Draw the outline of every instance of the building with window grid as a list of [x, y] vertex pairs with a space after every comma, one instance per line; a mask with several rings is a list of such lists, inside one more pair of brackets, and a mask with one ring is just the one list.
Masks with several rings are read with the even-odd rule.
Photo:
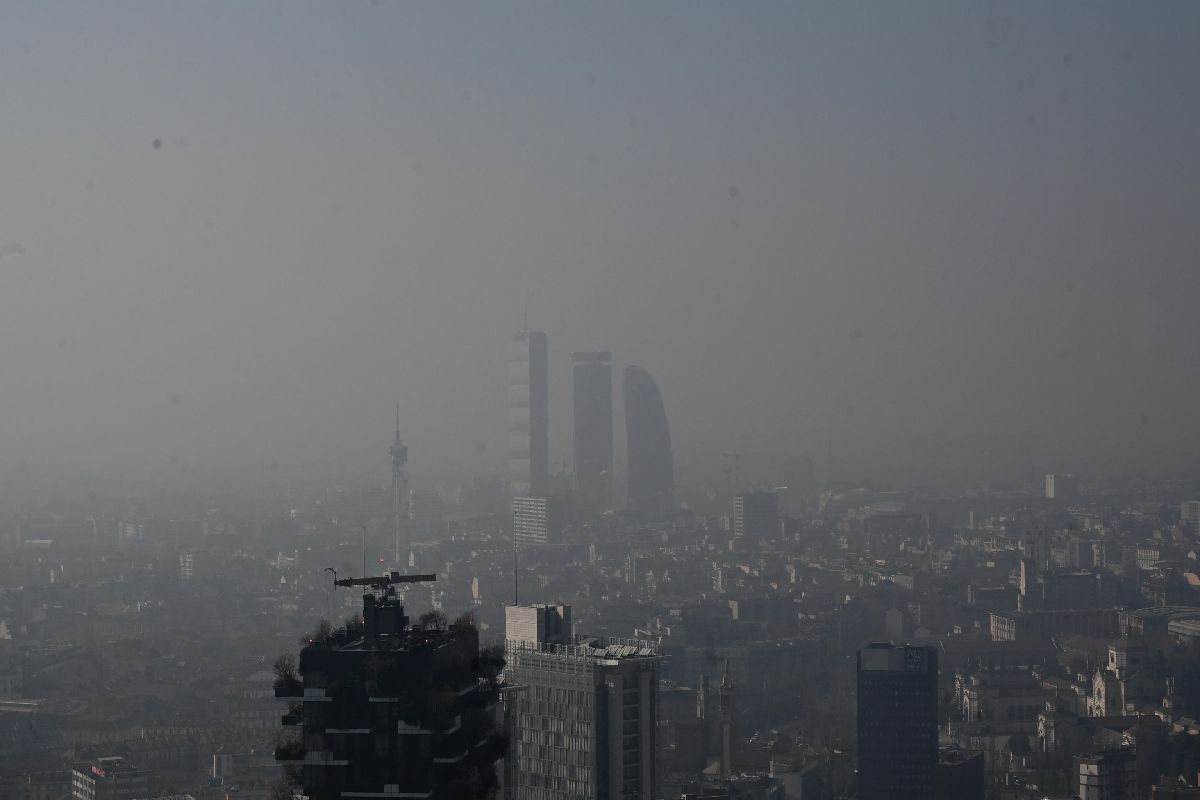
[[507, 800], [655, 800], [655, 730], [659, 656], [651, 643], [632, 640], [574, 638], [572, 644], [514, 638], [520, 631], [513, 629], [506, 643], [506, 682], [522, 689], [510, 694], [510, 743], [506, 773]]

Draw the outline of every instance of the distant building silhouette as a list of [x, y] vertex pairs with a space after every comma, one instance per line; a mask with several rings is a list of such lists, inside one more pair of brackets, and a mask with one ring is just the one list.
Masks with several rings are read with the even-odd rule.
[[859, 800], [924, 800], [935, 796], [936, 776], [939, 758], [937, 721], [938, 711], [937, 681], [938, 671], [937, 650], [930, 647], [875, 642], [858, 652], [857, 675], [858, 776]]
[[574, 441], [576, 505], [581, 512], [591, 515], [602, 513], [612, 507], [613, 430], [612, 375], [611, 352], [578, 352], [573, 355], [574, 425]]
[[674, 504], [674, 476], [670, 434], [664, 406], [658, 386], [645, 370], [637, 366], [629, 366], [625, 369], [623, 381], [623, 400], [626, 423], [627, 451], [628, 504], [632, 510], [647, 514], [662, 514], [672, 509]]
[[509, 476], [513, 495], [544, 495], [549, 493], [548, 408], [548, 348], [546, 334], [539, 332], [523, 332], [512, 335], [509, 345], [508, 357], [509, 377], [508, 395], [509, 407]]
[[1071, 502], [1078, 497], [1078, 479], [1072, 474], [1061, 474], [1046, 473], [1045, 478], [1045, 498]]

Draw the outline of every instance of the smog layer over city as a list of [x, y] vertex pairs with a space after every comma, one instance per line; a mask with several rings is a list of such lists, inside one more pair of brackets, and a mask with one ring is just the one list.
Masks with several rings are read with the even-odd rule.
[[0, 800], [1200, 800], [1200, 3], [904, 3], [150, 2], [7, 2], [0, 17]]

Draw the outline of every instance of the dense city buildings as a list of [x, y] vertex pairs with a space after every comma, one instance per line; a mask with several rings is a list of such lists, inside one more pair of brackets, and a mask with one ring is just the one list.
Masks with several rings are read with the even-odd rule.
[[479, 649], [478, 632], [467, 617], [448, 625], [430, 616], [411, 625], [397, 594], [396, 585], [433, 576], [402, 577], [395, 573], [387, 577], [342, 580], [338, 585], [365, 586], [361, 621], [353, 619], [341, 628], [317, 632], [301, 652], [297, 674], [284, 661], [276, 665], [275, 696], [288, 704], [283, 726], [299, 735], [284, 739], [276, 749], [276, 760], [293, 771], [299, 793], [313, 800], [341, 800], [348, 797], [396, 797], [459, 798], [480, 796], [496, 784], [495, 761], [503, 754], [504, 740], [494, 729], [496, 678], [503, 664], [498, 652], [489, 662]]
[[574, 451], [576, 508], [583, 513], [594, 516], [612, 508], [613, 448], [613, 411], [612, 356], [611, 352], [576, 352], [572, 357], [574, 415]]
[[917, 800], [934, 797], [938, 759], [938, 653], [933, 647], [876, 642], [858, 651], [857, 688], [858, 761], [859, 797], [863, 800]]
[[565, 637], [553, 625], [529, 619], [570, 620], [570, 609], [542, 607], [510, 613], [506, 644], [506, 680], [522, 689], [514, 694], [506, 797], [512, 800], [656, 800], [656, 729], [660, 658], [649, 642], [621, 639]]
[[[455, 673], [436, 653], [455, 653], [457, 631], [469, 627], [496, 664], [506, 640], [541, 643], [510, 663], [480, 701], [502, 698], [498, 732], [527, 730], [499, 772], [513, 788], [522, 764], [534, 790], [549, 793], [559, 776], [598, 785], [596, 760], [564, 766], [554, 726], [569, 724], [575, 736], [607, 724], [609, 693], [634, 646], [653, 652], [655, 796], [838, 799], [867, 793], [881, 746], [857, 740], [856, 655], [869, 642], [888, 638], [937, 651], [935, 797], [1072, 797], [1084, 780], [1112, 783], [1114, 751], [1133, 750], [1138, 796], [1187, 796], [1200, 770], [1200, 671], [1200, 541], [1183, 518], [1199, 487], [1189, 482], [1094, 485], [1068, 505], [1044, 497], [1041, 474], [1008, 495], [836, 484], [793, 495], [797, 513], [777, 512], [785, 536], [754, 537], [745, 499], [739, 527], [716, 456], [707, 496], [679, 486], [689, 503], [654, 519], [624, 510], [549, 526], [551, 500], [518, 496], [516, 517], [502, 477], [441, 488], [421, 479], [410, 491], [411, 559], [438, 580], [395, 584], [395, 599], [414, 619], [405, 628], [430, 640], [436, 682]], [[274, 503], [153, 500], [0, 516], [0, 800], [59, 800], [71, 792], [73, 763], [115, 755], [147, 772], [147, 797], [189, 794], [197, 800], [262, 800], [345, 771], [366, 730], [356, 712], [304, 740], [305, 705], [354, 709], [358, 690], [337, 690], [346, 704], [285, 696], [287, 725], [281, 726], [271, 661], [305, 641], [295, 682], [345, 666], [349, 686], [392, 655], [365, 643], [361, 595], [334, 585], [393, 558], [393, 495], [380, 462], [377, 484], [294, 492]], [[547, 707], [570, 676], [607, 699]], [[373, 714], [392, 713], [383, 693], [365, 689]], [[632, 690], [621, 703], [622, 725], [635, 728]], [[857, 708], [871, 726], [871, 689], [863, 688]], [[142, 533], [123, 542], [117, 532], [131, 519]], [[542, 676], [530, 683], [520, 675], [535, 666]], [[518, 592], [537, 606], [510, 606]], [[642, 758], [622, 741], [620, 758]], [[470, 612], [451, 625], [443, 615]]]
[[549, 492], [550, 484], [548, 439], [549, 433], [548, 348], [546, 333], [523, 331], [512, 336], [509, 343], [508, 356], [509, 458], [509, 480], [514, 495], [543, 495]]
[[636, 512], [651, 516], [665, 514], [674, 507], [674, 468], [670, 433], [664, 406], [659, 388], [647, 371], [637, 366], [626, 366], [623, 380], [623, 400], [627, 439], [627, 452], [628, 506]]
[[777, 493], [766, 491], [756, 491], [737, 494], [734, 499], [733, 520], [734, 535], [735, 539], [751, 538], [757, 540], [776, 539], [780, 538], [779, 519], [779, 497]]

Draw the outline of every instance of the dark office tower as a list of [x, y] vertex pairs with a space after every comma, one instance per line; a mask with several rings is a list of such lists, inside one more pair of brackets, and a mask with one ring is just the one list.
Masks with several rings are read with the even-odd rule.
[[985, 795], [984, 786], [984, 756], [982, 751], [969, 751], [951, 748], [940, 752], [937, 773], [937, 783], [936, 800], [983, 800]]
[[775, 492], [756, 491], [736, 495], [734, 503], [734, 537], [740, 539], [745, 538], [751, 540], [778, 539], [780, 535], [779, 522], [779, 498]]
[[937, 701], [937, 654], [935, 648], [875, 642], [858, 652], [857, 699], [859, 800], [923, 800], [934, 796], [938, 762]]
[[630, 508], [641, 513], [655, 515], [669, 512], [673, 507], [674, 481], [670, 434], [664, 407], [658, 386], [645, 370], [636, 366], [629, 366], [625, 369], [623, 383], [623, 396], [627, 438], [627, 452], [628, 504]]
[[513, 494], [521, 496], [544, 495], [549, 493], [548, 419], [548, 351], [546, 334], [538, 332], [522, 332], [514, 335], [510, 341], [508, 357], [509, 379], [509, 477]]
[[433, 575], [404, 577], [393, 572], [387, 577], [336, 580], [338, 586], [364, 586], [362, 619], [330, 632], [319, 632], [301, 651], [298, 676], [285, 663], [276, 665], [275, 696], [288, 703], [288, 712], [283, 718], [284, 734], [274, 756], [296, 783], [295, 792], [313, 800], [342, 800], [346, 798], [428, 798], [442, 800], [484, 796], [497, 782], [495, 763], [503, 755], [505, 739], [495, 729], [496, 679], [504, 663], [499, 651], [479, 653], [478, 633], [469, 621], [411, 626], [396, 593], [395, 583], [433, 579]]
[[586, 514], [594, 515], [609, 510], [612, 505], [613, 431], [612, 383], [611, 352], [580, 352], [573, 355], [575, 482], [578, 508]]

